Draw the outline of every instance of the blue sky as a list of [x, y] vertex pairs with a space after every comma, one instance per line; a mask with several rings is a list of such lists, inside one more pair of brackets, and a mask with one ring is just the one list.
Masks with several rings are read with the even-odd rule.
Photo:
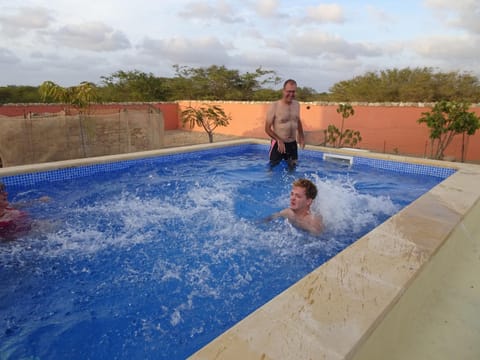
[[327, 91], [336, 82], [353, 78], [366, 72], [408, 67], [431, 67], [439, 71], [458, 71], [471, 73], [480, 78], [480, 0], [366, 1], [339, 1], [223, 0], [202, 1], [178, 0], [47, 0], [0, 0], [0, 85], [39, 85], [46, 80], [51, 80], [62, 86], [73, 86], [85, 80], [100, 84], [102, 76], [108, 76], [119, 70], [138, 70], [158, 76], [174, 77], [173, 64], [200, 68], [218, 64], [243, 72], [252, 72], [259, 67], [276, 72], [282, 79], [295, 78], [301, 86], [310, 87], [320, 92]]

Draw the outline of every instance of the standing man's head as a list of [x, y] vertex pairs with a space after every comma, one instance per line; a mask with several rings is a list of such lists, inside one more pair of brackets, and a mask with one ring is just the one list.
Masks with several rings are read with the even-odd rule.
[[283, 89], [283, 94], [282, 99], [285, 103], [289, 104], [294, 100], [296, 92], [297, 86], [297, 85], [296, 81], [292, 79], [289, 79], [284, 82]]
[[313, 201], [316, 197], [318, 192], [316, 187], [314, 183], [307, 179], [299, 179], [293, 182], [290, 197], [290, 208], [295, 212], [308, 212]]

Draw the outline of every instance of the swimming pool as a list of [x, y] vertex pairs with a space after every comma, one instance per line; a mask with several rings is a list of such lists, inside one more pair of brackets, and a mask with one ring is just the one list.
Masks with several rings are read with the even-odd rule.
[[[265, 166], [265, 146], [249, 145], [240, 150], [224, 148], [200, 153], [186, 153], [159, 159], [147, 159], [100, 165], [7, 178], [7, 184], [15, 190], [18, 200], [45, 194], [62, 201], [61, 206], [54, 202], [32, 208], [32, 213], [44, 222], [40, 230], [50, 230], [8, 245], [8, 252], [2, 247], [2, 283], [7, 284], [11, 296], [5, 297], [2, 318], [5, 323], [1, 352], [12, 356], [69, 357], [107, 354], [127, 357], [184, 358], [330, 258], [339, 251], [421, 195], [454, 170], [420, 166], [398, 166], [394, 163], [360, 158], [354, 167], [324, 162], [320, 153], [304, 154], [305, 160], [293, 174], [279, 167], [270, 173]], [[315, 206], [323, 213], [329, 230], [318, 240], [281, 221], [270, 224], [258, 223], [259, 219], [287, 205], [291, 181], [300, 175], [312, 178], [320, 189], [320, 202]], [[430, 172], [416, 175], [406, 190], [397, 186], [387, 175], [393, 171]], [[178, 163], [193, 159], [193, 168], [181, 169]], [[268, 293], [247, 295], [247, 290], [267, 288]], [[93, 175], [99, 191], [94, 196], [91, 192]], [[366, 176], [358, 170], [364, 166], [375, 172]], [[48, 222], [62, 217], [68, 226]], [[213, 314], [213, 319], [202, 319], [203, 312]], [[186, 289], [177, 286], [186, 279], [189, 283]], [[398, 173], [405, 182], [412, 180]], [[381, 165], [389, 167], [388, 171], [380, 170]], [[80, 189], [73, 192], [73, 183]], [[190, 313], [194, 320], [185, 320]], [[236, 169], [229, 169], [234, 161]]]

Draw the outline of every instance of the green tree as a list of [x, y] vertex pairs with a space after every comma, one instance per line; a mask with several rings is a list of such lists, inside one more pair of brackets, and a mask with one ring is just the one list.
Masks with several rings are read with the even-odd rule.
[[255, 97], [255, 92], [261, 90], [264, 85], [278, 83], [279, 79], [273, 71], [258, 68], [253, 72], [249, 72], [242, 74], [237, 70], [228, 69], [224, 66], [213, 65], [207, 68], [194, 68], [178, 65], [174, 65], [175, 72], [176, 76], [173, 80], [172, 84], [174, 88], [173, 92], [175, 96], [176, 100], [182, 99], [199, 100], [253, 100]]
[[253, 93], [251, 101], [268, 101], [268, 102], [277, 100], [281, 97], [281, 93], [277, 90], [266, 88], [267, 89], [264, 88], [257, 90]]
[[468, 73], [452, 72], [447, 73], [435, 72], [431, 67], [418, 68], [390, 69], [375, 72], [368, 72], [364, 75], [355, 77], [350, 80], [342, 81], [335, 84], [330, 88], [330, 100], [337, 101], [394, 102], [434, 102], [442, 100], [476, 102], [480, 101], [480, 83], [476, 77]]
[[126, 71], [120, 70], [110, 75], [101, 77], [104, 86], [101, 90], [101, 96], [104, 101], [113, 101], [117, 102], [134, 101], [164, 101], [168, 100], [168, 95], [167, 80], [156, 77], [151, 73], [145, 73], [138, 70]]
[[209, 141], [211, 143], [213, 142], [213, 138], [214, 130], [219, 126], [227, 126], [231, 120], [231, 116], [225, 113], [222, 107], [218, 106], [209, 106], [205, 105], [197, 108], [190, 106], [182, 111], [182, 123], [184, 127], [187, 122], [190, 128], [194, 128], [196, 125], [203, 128], [208, 135]]
[[39, 92], [43, 101], [48, 103], [51, 102], [59, 102], [73, 107], [83, 114], [89, 113], [91, 105], [96, 102], [98, 102], [98, 97], [97, 88], [94, 83], [87, 82], [83, 82], [76, 86], [69, 87], [65, 88], [58, 85], [51, 81], [46, 81], [40, 85]]
[[331, 99], [334, 101], [345, 101], [349, 102], [353, 101], [380, 102], [382, 98], [381, 82], [377, 74], [373, 72], [369, 72], [362, 76], [358, 76], [348, 81], [342, 81], [333, 85], [330, 89], [331, 95]]
[[432, 157], [435, 159], [444, 159], [444, 152], [456, 135], [462, 134], [462, 162], [464, 161], [465, 151], [465, 137], [472, 135], [480, 128], [480, 120], [476, 114], [468, 111], [470, 104], [465, 102], [461, 102], [447, 101], [443, 100], [435, 104], [431, 112], [424, 112], [422, 117], [418, 119], [418, 123], [425, 123], [430, 129], [430, 136], [432, 147]]
[[223, 66], [218, 66], [214, 65], [207, 68], [198, 68], [182, 67], [174, 65], [176, 76], [182, 80], [176, 83], [182, 87], [178, 89], [179, 96], [183, 96], [187, 95], [189, 100], [232, 100], [240, 97], [240, 73], [236, 70], [230, 70]]
[[8, 85], [10, 86], [0, 87], [0, 104], [11, 103], [36, 103], [42, 101], [38, 91], [38, 87], [30, 86], [18, 86]]
[[335, 111], [342, 116], [341, 130], [334, 125], [330, 124], [325, 131], [325, 141], [335, 147], [339, 147], [348, 146], [355, 147], [362, 139], [360, 132], [355, 130], [349, 129], [344, 129], [344, 122], [348, 117], [353, 116], [355, 112], [351, 104], [347, 103], [341, 103]]
[[340, 136], [339, 140], [341, 144], [343, 137], [343, 132], [345, 119], [349, 117], [354, 115], [354, 110], [351, 104], [345, 103], [346, 104], [342, 103], [343, 104], [339, 104], [338, 109], [337, 107], [336, 112], [342, 116], [342, 122], [340, 132]]
[[306, 102], [311, 101], [315, 101], [318, 96], [317, 92], [312, 88], [308, 87], [297, 87], [296, 96], [296, 100]]
[[98, 101], [97, 87], [93, 83], [87, 82], [83, 82], [76, 86], [65, 88], [58, 85], [50, 81], [46, 81], [38, 88], [42, 98], [45, 102], [60, 102], [67, 105], [66, 112], [68, 115], [70, 112], [69, 106], [75, 107], [79, 114], [78, 119], [83, 152], [84, 157], [87, 157], [87, 135], [94, 136], [95, 132], [95, 123], [94, 119], [89, 117], [91, 110], [91, 105]]
[[268, 96], [269, 87], [278, 85], [280, 83], [281, 79], [277, 76], [275, 71], [263, 69], [262, 67], [258, 67], [253, 73], [249, 72], [244, 73], [240, 76], [241, 80], [242, 98], [239, 100], [247, 100], [245, 101], [254, 100], [257, 96], [263, 93], [257, 95], [257, 92], [264, 90], [263, 94]]

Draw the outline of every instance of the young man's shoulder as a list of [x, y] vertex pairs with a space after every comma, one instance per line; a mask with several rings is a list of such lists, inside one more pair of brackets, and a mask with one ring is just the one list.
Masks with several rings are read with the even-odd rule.
[[279, 212], [279, 215], [285, 218], [291, 219], [294, 215], [294, 213], [292, 209], [288, 207], [284, 209]]

